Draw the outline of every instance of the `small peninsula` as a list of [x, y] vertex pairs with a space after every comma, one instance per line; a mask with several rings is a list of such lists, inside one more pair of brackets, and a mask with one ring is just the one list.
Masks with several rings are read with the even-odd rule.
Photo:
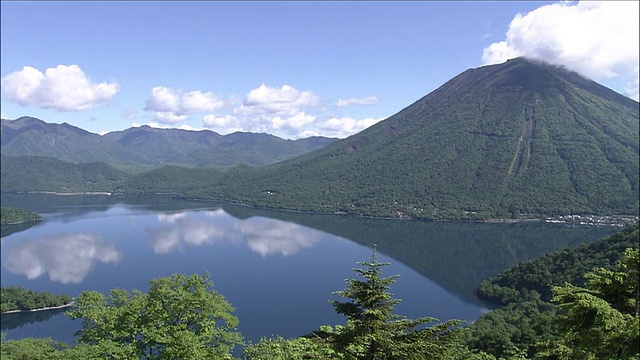
[[28, 312], [50, 310], [63, 308], [71, 306], [73, 303], [72, 299], [66, 295], [56, 295], [46, 292], [38, 292], [31, 290], [26, 290], [21, 286], [18, 287], [10, 286], [0, 288], [0, 313], [5, 314], [20, 312]]
[[6, 207], [2, 206], [0, 212], [0, 224], [5, 225], [9, 225], [16, 224], [33, 221], [38, 221], [43, 219], [39, 215], [29, 211], [22, 209], [18, 208]]

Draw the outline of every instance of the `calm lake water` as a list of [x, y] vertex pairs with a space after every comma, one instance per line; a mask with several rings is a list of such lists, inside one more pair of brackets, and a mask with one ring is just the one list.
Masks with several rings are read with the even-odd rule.
[[[431, 315], [441, 320], [458, 319], [473, 321], [488, 309], [474, 297], [474, 290], [480, 281], [520, 262], [563, 248], [598, 239], [616, 232], [618, 228], [599, 227], [577, 228], [541, 223], [496, 224], [461, 222], [423, 222], [277, 212], [223, 204], [174, 200], [167, 196], [118, 197], [114, 196], [62, 196], [35, 194], [2, 194], [2, 206], [22, 207], [40, 213], [45, 219], [32, 226], [6, 226], [2, 229], [1, 252], [1, 286], [22, 285], [27, 289], [76, 296], [86, 289], [106, 293], [113, 288], [148, 290], [149, 280], [177, 273], [194, 274], [210, 273], [215, 287], [235, 308], [245, 340], [256, 342], [262, 337], [278, 335], [288, 338], [305, 334], [321, 325], [344, 324], [345, 318], [335, 313], [328, 300], [337, 298], [331, 292], [345, 289], [345, 279], [357, 277], [353, 270], [357, 262], [368, 260], [374, 244], [378, 245], [378, 260], [392, 264], [383, 268], [383, 276], [400, 275], [390, 291], [403, 301], [396, 308], [396, 313], [413, 318]], [[39, 313], [2, 315], [1, 326], [8, 339], [27, 337], [50, 337], [71, 344], [81, 322], [71, 320], [61, 311]]]

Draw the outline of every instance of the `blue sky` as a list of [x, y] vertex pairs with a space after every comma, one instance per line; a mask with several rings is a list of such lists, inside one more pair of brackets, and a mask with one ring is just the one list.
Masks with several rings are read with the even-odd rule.
[[1, 67], [2, 87], [1, 116], [10, 119], [31, 115], [52, 123], [66, 122], [98, 134], [143, 125], [199, 130], [208, 129], [224, 134], [236, 131], [264, 132], [290, 139], [316, 135], [347, 137], [399, 111], [467, 69], [498, 62], [517, 56], [527, 56], [563, 65], [638, 101], [638, 2], [480, 2], [447, 1], [371, 2], [209, 2], [205, 1], [73, 2], [1, 2]]

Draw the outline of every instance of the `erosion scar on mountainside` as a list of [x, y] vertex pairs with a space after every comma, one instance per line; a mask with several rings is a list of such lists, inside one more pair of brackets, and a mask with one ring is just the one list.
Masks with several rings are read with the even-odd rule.
[[[517, 144], [507, 175], [507, 177], [511, 175], [517, 160], [519, 160], [519, 168], [525, 166], [523, 170], [527, 169], [531, 154], [531, 145], [533, 138], [533, 133], [535, 125], [535, 120], [533, 116], [533, 109], [529, 109], [529, 107], [525, 105], [524, 113], [525, 117], [525, 120], [522, 128], [522, 132]], [[526, 139], [526, 159], [523, 159], [522, 144]], [[526, 166], [524, 164], [526, 160]]]

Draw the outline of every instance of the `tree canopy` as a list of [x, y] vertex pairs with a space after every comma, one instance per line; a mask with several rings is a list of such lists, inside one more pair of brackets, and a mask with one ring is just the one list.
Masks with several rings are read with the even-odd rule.
[[108, 297], [95, 291], [83, 292], [77, 300], [75, 306], [68, 314], [74, 319], [82, 319], [83, 324], [79, 334], [80, 343], [92, 345], [116, 345], [130, 356], [137, 358], [154, 359], [211, 358], [230, 358], [234, 346], [242, 343], [242, 335], [236, 331], [239, 319], [231, 313], [235, 310], [223, 297], [212, 288], [213, 284], [209, 279], [209, 274], [188, 276], [181, 274], [175, 274], [170, 277], [151, 280], [151, 288], [148, 294], [135, 290], [131, 293], [121, 289], [112, 290]]

